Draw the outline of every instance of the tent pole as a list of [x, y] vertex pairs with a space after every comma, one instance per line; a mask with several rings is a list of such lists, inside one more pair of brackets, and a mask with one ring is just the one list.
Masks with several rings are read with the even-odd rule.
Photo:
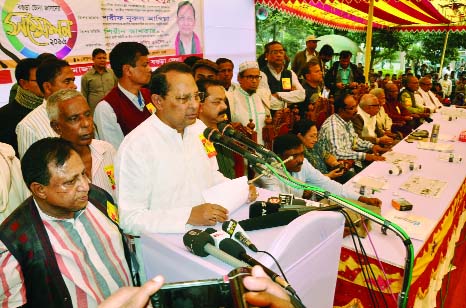
[[370, 82], [369, 81], [369, 72], [371, 60], [372, 37], [372, 24], [374, 8], [374, 0], [370, 0], [367, 25], [366, 41], [365, 52], [365, 57], [364, 74], [366, 83]]
[[444, 59], [447, 45], [449, 34], [450, 30], [449, 29], [446, 33], [445, 39], [444, 40], [444, 44], [441, 58], [439, 72], [439, 79], [443, 78], [442, 77], [442, 71]]

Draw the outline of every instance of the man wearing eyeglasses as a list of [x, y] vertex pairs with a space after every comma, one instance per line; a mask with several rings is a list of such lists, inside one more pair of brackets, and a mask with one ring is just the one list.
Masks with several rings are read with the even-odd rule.
[[240, 64], [239, 68], [238, 77], [239, 86], [232, 92], [227, 92], [230, 108], [232, 122], [238, 122], [245, 126], [252, 120], [257, 134], [257, 143], [264, 144], [262, 136], [262, 130], [265, 125], [265, 119], [267, 115], [270, 115], [270, 93], [267, 89], [259, 88], [259, 84], [262, 78], [258, 63], [254, 61], [247, 61]]
[[150, 100], [150, 91], [142, 87], [149, 83], [151, 76], [151, 70], [148, 57], [149, 52], [145, 45], [135, 42], [121, 42], [114, 47], [110, 53], [110, 64], [113, 71], [118, 79], [118, 84], [97, 104], [94, 114], [94, 120], [98, 130], [99, 138], [112, 144], [116, 150], [125, 136], [151, 115], [155, 108]]
[[202, 195], [202, 191], [228, 179], [219, 172], [215, 156], [206, 149], [203, 143], [205, 139], [202, 135], [206, 125], [197, 119], [200, 104], [205, 94], [199, 91], [192, 75], [190, 66], [179, 62], [168, 62], [155, 71], [150, 84], [151, 100], [156, 108], [156, 112], [127, 135], [118, 150], [116, 168], [116, 174], [121, 226], [127, 233], [134, 235], [150, 232], [175, 233], [184, 233], [187, 229], [186, 224], [195, 225], [212, 225], [227, 220], [228, 212], [222, 205], [206, 203]]
[[376, 96], [372, 94], [365, 94], [361, 97], [357, 113], [351, 120], [353, 124], [354, 129], [358, 136], [364, 140], [370, 141], [371, 143], [380, 145], [384, 147], [390, 147], [393, 143], [393, 139], [385, 134], [385, 133], [377, 124], [377, 120], [376, 116], [381, 108], [380, 104]]
[[428, 77], [422, 77], [419, 81], [420, 86], [418, 91], [421, 96], [423, 100], [424, 107], [429, 109], [430, 113], [436, 112], [439, 109], [443, 106], [442, 104], [436, 96], [431, 90], [432, 86], [432, 79]]
[[318, 143], [324, 150], [334, 155], [340, 160], [354, 160], [356, 168], [363, 169], [362, 161], [382, 161], [386, 159], [378, 154], [386, 151], [379, 145], [375, 145], [368, 141], [362, 139], [356, 134], [351, 121], [356, 115], [358, 105], [352, 94], [345, 94], [338, 97], [334, 103], [335, 109], [335, 113], [325, 120], [319, 132]]
[[291, 70], [288, 70], [285, 65], [285, 59], [286, 53], [282, 44], [276, 41], [272, 41], [265, 46], [265, 56], [268, 64], [261, 68], [264, 74], [259, 87], [269, 89], [272, 94], [270, 106], [272, 110], [279, 110], [284, 108], [291, 104], [302, 103], [305, 99], [305, 91], [298, 79], [296, 73]]

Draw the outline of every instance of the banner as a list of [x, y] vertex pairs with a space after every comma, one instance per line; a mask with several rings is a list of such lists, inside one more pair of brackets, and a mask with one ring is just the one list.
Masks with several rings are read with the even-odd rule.
[[[118, 42], [135, 41], [144, 44], [150, 52], [151, 67], [157, 67], [168, 61], [181, 61], [188, 55], [203, 55], [203, 0], [182, 1], [178, 0], [25, 0], [0, 0], [2, 11], [2, 19], [0, 31], [0, 65], [2, 69], [14, 68], [18, 60], [27, 57], [35, 57], [44, 52], [52, 53], [71, 64], [76, 75], [83, 75], [92, 65], [92, 49], [101, 48], [109, 52]], [[5, 81], [5, 74], [0, 71], [1, 81]]]

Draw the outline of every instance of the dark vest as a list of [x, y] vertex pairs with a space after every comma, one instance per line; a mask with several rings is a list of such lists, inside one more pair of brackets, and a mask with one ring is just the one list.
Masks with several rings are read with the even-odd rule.
[[[26, 289], [26, 294], [27, 304], [22, 307], [42, 307], [73, 308], [71, 298], [58, 266], [53, 249], [42, 221], [35, 205], [32, 197], [28, 197], [0, 226], [0, 239], [6, 246], [10, 252], [20, 264]], [[113, 199], [107, 192], [100, 188], [91, 184], [91, 188], [89, 192], [89, 201], [107, 217], [107, 200], [113, 204]], [[129, 251], [123, 238], [122, 233], [122, 240], [125, 252], [125, 257], [128, 263], [129, 269], [131, 269], [129, 255]]]
[[[146, 119], [152, 114], [145, 107], [142, 112], [136, 107], [120, 89], [116, 86], [107, 94], [103, 100], [107, 101], [115, 112], [117, 119], [117, 121], [121, 128], [123, 133], [125, 136]], [[149, 90], [142, 87], [140, 91], [144, 100], [145, 106], [151, 102], [151, 95]]]
[[266, 75], [268, 80], [268, 84], [271, 92], [273, 94], [277, 92], [288, 92], [292, 90], [290, 89], [284, 90], [282, 86], [282, 79], [285, 78], [289, 78], [292, 87], [292, 75], [290, 70], [285, 69], [281, 72], [281, 76], [280, 80], [277, 80], [270, 71], [268, 66], [263, 66], [262, 70]]

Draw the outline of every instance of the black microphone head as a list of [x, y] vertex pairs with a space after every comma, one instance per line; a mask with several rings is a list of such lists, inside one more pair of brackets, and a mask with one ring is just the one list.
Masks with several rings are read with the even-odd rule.
[[217, 230], [213, 228], [209, 228], [211, 227], [207, 228], [203, 231], [209, 234], [213, 234], [213, 233], [217, 232]]
[[206, 139], [212, 142], [217, 141], [218, 141], [221, 136], [220, 132], [216, 129], [208, 127], [204, 130], [203, 134]]
[[234, 128], [229, 123], [225, 122], [220, 122], [222, 123], [218, 123], [217, 126], [218, 130], [224, 135], [230, 136], [234, 135]]
[[222, 240], [219, 245], [219, 249], [238, 259], [242, 260], [242, 255], [246, 254], [246, 250], [238, 243], [232, 239], [227, 238], [227, 239]]
[[289, 210], [285, 211], [279, 212], [263, 216], [260, 216], [240, 221], [239, 222], [240, 226], [246, 231], [258, 230], [268, 228], [276, 227], [285, 225], [289, 224], [293, 220], [300, 216], [299, 215], [298, 211], [294, 210]]
[[263, 201], [257, 201], [253, 203], [252, 203], [249, 208], [249, 218], [259, 217], [278, 212], [280, 207], [280, 205], [279, 204], [275, 204]]
[[210, 255], [204, 250], [205, 245], [208, 244], [215, 245], [215, 241], [209, 234], [198, 229], [193, 229], [184, 234], [183, 238], [183, 242], [186, 247], [194, 254], [203, 257]]

